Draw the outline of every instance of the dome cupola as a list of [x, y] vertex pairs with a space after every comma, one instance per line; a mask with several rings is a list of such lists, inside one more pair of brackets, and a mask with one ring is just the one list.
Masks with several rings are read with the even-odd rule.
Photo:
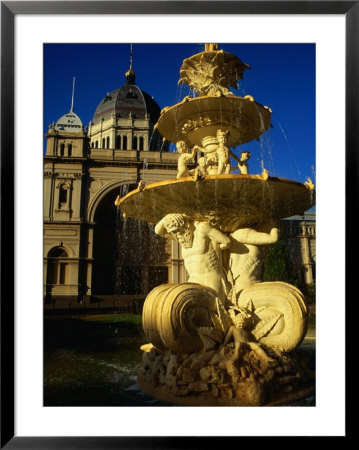
[[55, 130], [59, 131], [70, 132], [78, 132], [83, 131], [83, 125], [81, 119], [76, 115], [73, 110], [74, 100], [75, 78], [73, 76], [73, 84], [71, 104], [70, 112], [61, 116], [58, 120], [55, 125]]
[[126, 73], [126, 83], [121, 87], [107, 94], [97, 106], [93, 119], [94, 124], [107, 119], [114, 115], [118, 118], [127, 118], [131, 117], [137, 119], [150, 119], [151, 123], [156, 123], [159, 117], [161, 110], [159, 106], [150, 95], [140, 89], [135, 83], [136, 78], [135, 74], [130, 65], [130, 69]]
[[59, 118], [55, 125], [55, 130], [69, 132], [78, 132], [82, 131], [83, 127], [83, 125], [79, 117], [74, 113], [72, 109], [71, 108], [70, 112], [64, 115]]
[[157, 151], [155, 150], [167, 151], [168, 147], [156, 129], [155, 126], [160, 116], [161, 110], [159, 106], [151, 96], [139, 88], [136, 84], [136, 75], [132, 67], [132, 47], [129, 68], [125, 74], [125, 83], [119, 88], [107, 93], [98, 105], [89, 128], [90, 147], [94, 149], [91, 154], [97, 154], [97, 149], [131, 150], [144, 151]]

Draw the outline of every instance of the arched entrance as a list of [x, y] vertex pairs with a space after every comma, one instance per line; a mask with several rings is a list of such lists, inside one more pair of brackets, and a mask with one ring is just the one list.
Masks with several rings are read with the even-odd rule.
[[120, 210], [113, 205], [118, 194], [122, 196], [137, 186], [126, 185], [113, 190], [106, 194], [99, 203], [96, 209], [94, 219], [95, 225], [94, 229], [92, 283], [92, 296], [105, 298], [109, 296], [118, 299], [130, 300], [135, 298], [144, 299], [150, 290], [160, 284], [168, 282], [168, 267], [170, 263], [170, 248], [168, 242], [154, 233], [152, 225], [129, 218], [123, 218]]

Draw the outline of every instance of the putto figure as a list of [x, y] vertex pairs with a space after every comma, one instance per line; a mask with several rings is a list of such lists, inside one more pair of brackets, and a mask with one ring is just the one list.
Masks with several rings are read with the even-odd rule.
[[216, 138], [211, 138], [217, 143], [215, 148], [209, 150], [205, 148], [195, 145], [194, 150], [203, 152], [205, 155], [205, 157], [199, 159], [199, 167], [202, 174], [206, 174], [208, 168], [211, 167], [217, 169], [216, 172], [218, 174], [224, 173], [229, 175], [231, 168], [229, 157], [230, 153], [233, 156], [232, 152], [230, 150], [226, 145], [229, 134], [229, 131], [223, 131], [219, 128], [216, 133]]
[[225, 174], [229, 174], [231, 168], [229, 158], [229, 148], [225, 145], [227, 141], [227, 139], [229, 132], [227, 131], [223, 131], [219, 129], [216, 134], [217, 139], [219, 144], [216, 151], [217, 151], [218, 159], [218, 174], [220, 174], [224, 171]]
[[193, 149], [192, 153], [188, 153], [188, 147], [185, 141], [179, 141], [176, 143], [177, 151], [180, 156], [179, 155], [178, 162], [178, 167], [177, 178], [185, 177], [190, 175], [191, 172], [188, 169], [188, 164], [193, 157], [194, 159], [194, 157], [196, 153], [196, 148]]
[[238, 167], [240, 171], [241, 174], [249, 174], [249, 169], [248, 160], [250, 159], [251, 155], [251, 153], [247, 151], [243, 152], [242, 151], [240, 159], [238, 162]]
[[221, 300], [225, 301], [228, 291], [228, 285], [225, 272], [222, 265], [222, 251], [228, 248], [231, 242], [228, 237], [218, 230], [212, 227], [206, 222], [192, 221], [186, 216], [182, 214], [168, 214], [155, 226], [155, 232], [161, 236], [177, 240], [182, 248], [182, 255], [184, 260], [184, 264], [189, 276], [188, 282], [198, 283], [211, 288], [215, 291]]

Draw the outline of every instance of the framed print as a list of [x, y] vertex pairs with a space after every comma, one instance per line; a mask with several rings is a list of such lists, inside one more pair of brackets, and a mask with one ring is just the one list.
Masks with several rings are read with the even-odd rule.
[[[1, 230], [1, 446], [5, 448], [196, 448], [224, 438], [293, 436], [346, 436], [345, 409], [345, 292], [349, 292], [345, 238], [354, 225], [348, 214], [357, 189], [358, 55], [358, 1], [288, 1], [55, 2], [1, 2]], [[265, 189], [245, 207], [247, 217], [254, 214], [258, 201], [272, 218], [271, 204], [283, 210], [281, 218], [303, 213], [316, 205], [316, 246], [307, 236], [308, 261], [287, 281], [294, 285], [302, 279], [316, 292], [315, 359], [316, 380], [307, 393], [313, 403], [295, 403], [291, 385], [286, 395], [294, 402], [250, 403], [248, 409], [228, 400], [220, 409], [207, 402], [194, 405], [167, 401], [144, 389], [133, 402], [134, 383], [126, 385], [128, 397], [121, 397], [123, 403], [114, 402], [127, 362], [132, 368], [128, 349], [123, 361], [118, 359], [120, 345], [99, 350], [106, 335], [121, 342], [124, 327], [136, 336], [132, 354], [144, 343], [136, 334], [143, 324], [152, 334], [154, 325], [143, 307], [144, 296], [160, 285], [199, 283], [218, 293], [216, 310], [226, 336], [220, 301], [243, 290], [232, 280], [231, 290], [212, 274], [206, 282], [207, 271], [186, 258], [182, 238], [165, 245], [159, 238], [165, 235], [160, 220], [166, 214], [178, 215], [167, 198], [174, 198], [177, 184], [181, 186], [176, 201], [179, 205], [186, 196], [197, 199], [194, 225], [204, 236], [203, 222], [212, 224], [208, 236], [224, 249], [238, 228], [250, 228], [251, 222], [232, 216], [233, 226], [198, 210], [207, 204], [212, 215], [213, 203], [206, 193], [190, 189], [216, 177], [214, 197], [220, 194], [219, 178], [236, 192], [237, 178], [247, 183], [288, 184], [273, 201], [276, 186], [269, 189], [272, 196], [267, 198]], [[243, 117], [233, 118], [237, 109], [231, 105], [227, 120], [224, 98], [237, 102], [222, 79], [206, 84], [192, 75], [188, 56], [200, 54], [204, 74], [215, 59], [216, 71], [223, 61], [217, 53], [237, 56], [236, 78], [245, 84], [239, 86]], [[186, 375], [198, 397], [202, 388], [223, 396], [227, 385], [217, 372], [220, 388], [213, 387], [214, 366], [201, 372], [207, 383], [195, 384], [188, 369]], [[177, 161], [181, 141], [198, 154], [197, 164]], [[251, 161], [243, 163], [234, 153], [236, 145], [247, 145], [254, 140], [260, 151], [245, 147]], [[285, 199], [288, 190], [300, 189], [301, 210], [292, 207]], [[232, 176], [229, 159], [222, 168], [220, 148], [230, 150], [237, 166]], [[263, 348], [248, 339], [240, 352], [252, 357]], [[148, 232], [148, 241], [164, 247], [160, 255], [137, 243]], [[211, 352], [216, 338], [213, 333], [198, 340], [202, 347]], [[170, 339], [154, 337], [157, 346], [179, 352]], [[150, 221], [149, 231], [126, 219], [126, 215]], [[251, 120], [260, 111], [262, 133], [251, 130]], [[152, 209], [147, 207], [155, 189], [164, 191]], [[221, 128], [226, 122], [228, 131], [219, 130], [214, 112], [220, 102]], [[273, 323], [264, 334], [269, 336], [281, 315], [262, 320]], [[273, 102], [281, 119], [269, 121]], [[273, 137], [270, 143], [260, 139], [267, 128]], [[123, 248], [125, 226], [131, 243]], [[221, 203], [227, 202], [228, 191], [220, 193]], [[252, 51], [254, 62], [251, 71], [247, 60]], [[202, 115], [211, 102], [211, 117]], [[142, 79], [141, 90], [134, 81], [139, 74]], [[131, 190], [144, 200], [140, 207]], [[294, 288], [283, 296], [299, 296]], [[168, 195], [163, 180], [171, 179]], [[88, 200], [86, 215], [78, 213]], [[256, 298], [248, 294], [254, 312]], [[244, 116], [247, 123], [236, 136]], [[231, 334], [233, 353], [238, 343]], [[180, 395], [185, 396], [187, 387], [182, 383]], [[142, 152], [157, 148], [144, 159]], [[109, 311], [114, 317], [113, 322], [104, 317]], [[304, 320], [298, 341], [303, 340]], [[189, 116], [178, 120], [182, 110]], [[193, 44], [204, 41], [223, 44]], [[96, 358], [96, 373], [90, 366]], [[205, 53], [216, 56], [207, 61]], [[201, 95], [207, 99], [200, 107]]]

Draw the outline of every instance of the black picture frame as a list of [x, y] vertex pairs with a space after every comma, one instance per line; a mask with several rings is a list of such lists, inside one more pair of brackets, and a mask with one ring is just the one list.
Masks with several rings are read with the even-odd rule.
[[[21, 14], [282, 14], [345, 15], [346, 27], [346, 178], [346, 208], [345, 227], [346, 237], [354, 233], [355, 220], [350, 220], [351, 205], [357, 204], [358, 177], [359, 134], [357, 130], [359, 118], [359, 1], [198, 1], [5, 1], [1, 2], [1, 209], [0, 215], [1, 231], [1, 438], [0, 447], [8, 449], [57, 449], [174, 448], [195, 448], [218, 445], [218, 440], [225, 445], [226, 437], [112, 437], [37, 437], [15, 436], [14, 374], [14, 284], [15, 280], [14, 267], [14, 127], [14, 84], [15, 68], [14, 23], [16, 15]], [[351, 292], [350, 283], [353, 280], [346, 271], [346, 292]], [[335, 65], [328, 69], [328, 76], [332, 76]], [[348, 253], [346, 250], [346, 267], [350, 266]]]

